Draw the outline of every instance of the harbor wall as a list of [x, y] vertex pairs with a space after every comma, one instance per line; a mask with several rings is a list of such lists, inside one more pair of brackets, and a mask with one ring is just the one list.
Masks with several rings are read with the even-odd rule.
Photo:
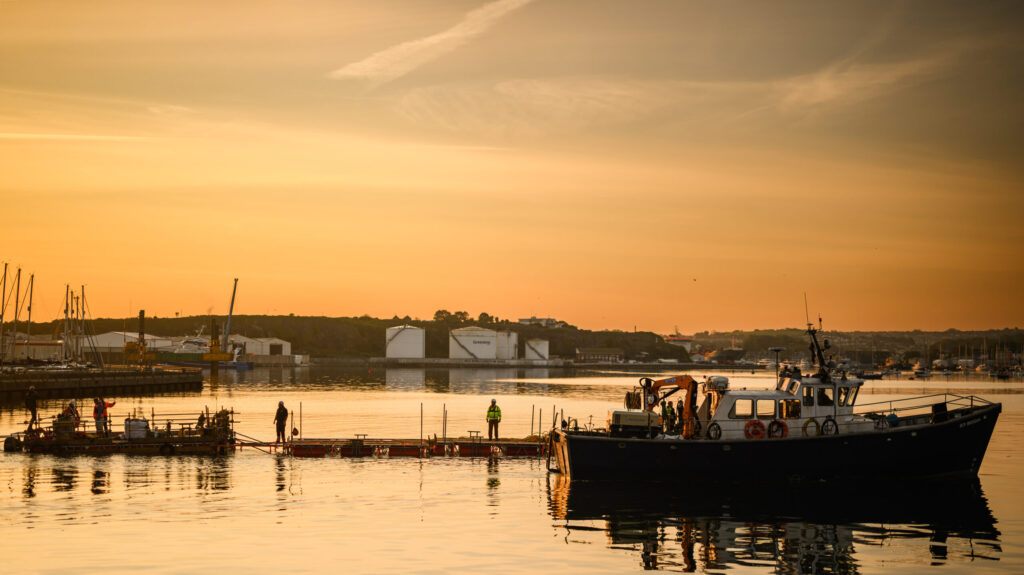
[[201, 390], [203, 385], [202, 370], [183, 368], [175, 370], [138, 370], [126, 369], [78, 371], [33, 371], [11, 372], [0, 374], [0, 400], [6, 403], [22, 401], [29, 387], [34, 385], [41, 399], [71, 398], [101, 395], [116, 395]]

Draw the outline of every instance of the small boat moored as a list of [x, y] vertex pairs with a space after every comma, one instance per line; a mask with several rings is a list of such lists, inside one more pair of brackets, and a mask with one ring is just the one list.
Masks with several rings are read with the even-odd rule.
[[[712, 376], [700, 383], [686, 375], [656, 381], [643, 377], [638, 389], [626, 394], [626, 409], [610, 411], [606, 429], [573, 429], [569, 420], [552, 433], [552, 451], [559, 471], [573, 479], [679, 479], [740, 482], [779, 479], [790, 481], [871, 478], [898, 478], [976, 476], [1002, 406], [974, 396], [939, 394], [856, 406], [863, 379], [831, 376], [822, 350], [830, 347], [827, 339], [819, 346], [815, 328], [807, 326], [818, 373], [805, 377], [797, 367], [781, 373], [775, 389], [731, 389], [726, 377]], [[677, 420], [671, 410], [662, 418], [653, 410], [681, 391]]]

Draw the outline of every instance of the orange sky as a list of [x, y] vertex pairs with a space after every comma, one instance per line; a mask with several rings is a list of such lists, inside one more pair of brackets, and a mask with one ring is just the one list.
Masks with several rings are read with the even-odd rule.
[[438, 307], [508, 317], [553, 316], [587, 328], [697, 331], [799, 326], [803, 319], [803, 292], [833, 329], [973, 329], [1024, 325], [1024, 234], [1021, 10], [1016, 3], [864, 3], [552, 2], [541, 0], [342, 2], [173, 2], [0, 0], [0, 259], [37, 275], [35, 318], [52, 319], [62, 309], [63, 283], [86, 284], [93, 316], [226, 313], [232, 277], [240, 277], [237, 312], [430, 317]]

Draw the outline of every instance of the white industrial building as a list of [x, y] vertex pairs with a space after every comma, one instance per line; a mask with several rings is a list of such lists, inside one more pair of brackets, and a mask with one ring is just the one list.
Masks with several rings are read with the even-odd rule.
[[511, 360], [518, 359], [518, 333], [509, 331], [500, 331], [496, 333], [496, 341], [495, 358], [501, 360]]
[[449, 359], [484, 359], [493, 360], [497, 359], [497, 333], [493, 330], [477, 327], [467, 327], [450, 330], [449, 345]]
[[[115, 331], [104, 333], [89, 337], [82, 337], [82, 343], [83, 349], [90, 349], [94, 346], [98, 352], [123, 352], [126, 343], [137, 343], [140, 335], [136, 332], [127, 332]], [[146, 349], [150, 351], [171, 351], [175, 345], [170, 338], [144, 334]]]
[[524, 358], [528, 360], [549, 360], [549, 341], [547, 340], [536, 338], [525, 340]]
[[425, 359], [425, 330], [416, 326], [406, 325], [387, 327], [386, 334], [386, 358]]

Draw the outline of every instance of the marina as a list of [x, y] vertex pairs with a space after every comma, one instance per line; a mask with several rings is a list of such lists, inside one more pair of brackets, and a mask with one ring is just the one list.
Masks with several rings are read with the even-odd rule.
[[[531, 418], [543, 405], [544, 432], [550, 430], [552, 408], [577, 415], [582, 422], [598, 421], [637, 384], [635, 375], [603, 372], [508, 375], [494, 380], [490, 370], [426, 371], [422, 387], [388, 386], [385, 373], [339, 368], [260, 369], [207, 375], [201, 391], [145, 397], [119, 397], [111, 412], [115, 421], [132, 412], [197, 413], [200, 405], [233, 407], [238, 448], [225, 455], [94, 455], [0, 454], [0, 479], [11, 522], [4, 543], [42, 552], [42, 535], [59, 531], [81, 533], [94, 528], [91, 509], [102, 509], [102, 529], [119, 537], [119, 546], [145, 545], [153, 539], [130, 528], [143, 517], [167, 513], [159, 538], [167, 552], [185, 557], [155, 571], [176, 572], [198, 563], [183, 552], [195, 538], [215, 537], [228, 523], [236, 527], [222, 553], [202, 564], [228, 568], [282, 529], [303, 530], [301, 549], [330, 561], [344, 559], [353, 570], [414, 570], [424, 552], [438, 564], [451, 567], [484, 556], [491, 571], [515, 570], [517, 555], [598, 573], [650, 569], [683, 570], [688, 563], [698, 570], [742, 569], [767, 573], [779, 569], [816, 573], [807, 566], [859, 566], [857, 572], [871, 572], [896, 559], [911, 567], [937, 563], [950, 573], [1001, 573], [1024, 564], [1024, 529], [1012, 497], [1024, 451], [1014, 430], [1024, 421], [1024, 396], [1011, 387], [994, 389], [987, 378], [960, 379], [957, 388], [1004, 404], [978, 479], [952, 482], [860, 482], [827, 507], [814, 502], [833, 497], [831, 488], [804, 485], [765, 493], [703, 484], [697, 496], [674, 483], [600, 482], [576, 481], [548, 470], [547, 456], [509, 456], [489, 451], [481, 456], [418, 455], [422, 408], [423, 441], [448, 434], [468, 439], [469, 432], [482, 429], [483, 408], [492, 396], [503, 407], [502, 437], [527, 437], [540, 417]], [[301, 422], [306, 442], [314, 446], [339, 445], [338, 453], [309, 458], [287, 453], [283, 444], [267, 455], [271, 442], [246, 439], [272, 437], [273, 407], [282, 399]], [[889, 402], [938, 391], [934, 380], [924, 390], [913, 381], [864, 382], [858, 403]], [[48, 565], [87, 568], [101, 565], [83, 553], [87, 538], [69, 540], [68, 553], [50, 559]], [[421, 528], [459, 536], [484, 549], [471, 554], [415, 537]], [[770, 390], [776, 385], [771, 374], [730, 374], [731, 386]], [[412, 455], [369, 453], [365, 447], [387, 437], [405, 438]], [[0, 436], [23, 428], [23, 409], [8, 404], [0, 412]], [[342, 550], [351, 545], [390, 550], [379, 558], [353, 558]], [[365, 442], [357, 458], [343, 453], [357, 438]], [[54, 413], [64, 402], [42, 401], [41, 413]], [[269, 557], [266, 566], [285, 568], [287, 558]], [[672, 373], [649, 374], [662, 380]], [[409, 547], [401, 541], [426, 541]]]

